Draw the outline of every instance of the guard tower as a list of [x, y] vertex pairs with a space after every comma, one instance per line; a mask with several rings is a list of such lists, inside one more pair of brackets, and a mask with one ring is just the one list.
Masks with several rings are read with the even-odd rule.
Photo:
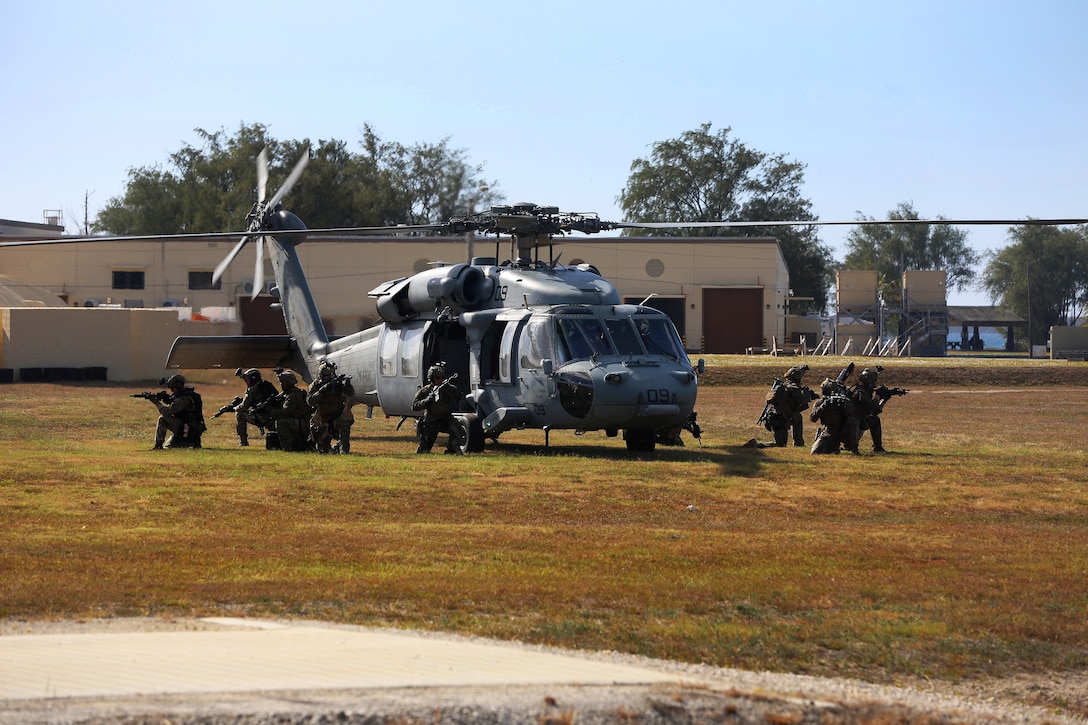
[[836, 277], [837, 310], [835, 332], [835, 349], [838, 354], [862, 354], [881, 338], [883, 325], [877, 280], [877, 272], [873, 270], [838, 270]]
[[902, 283], [903, 296], [902, 307], [902, 337], [905, 352], [911, 356], [942, 357], [947, 355], [947, 341], [949, 322], [946, 285], [946, 270], [908, 270], [903, 272]]

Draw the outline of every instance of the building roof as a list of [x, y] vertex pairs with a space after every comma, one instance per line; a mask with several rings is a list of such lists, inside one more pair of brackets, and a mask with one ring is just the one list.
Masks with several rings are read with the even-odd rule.
[[951, 326], [957, 325], [990, 326], [1026, 325], [1028, 320], [1004, 308], [993, 306], [948, 306], [949, 322]]
[[47, 289], [6, 275], [0, 275], [0, 307], [36, 307], [40, 306], [49, 307], [65, 307], [68, 305], [59, 296]]

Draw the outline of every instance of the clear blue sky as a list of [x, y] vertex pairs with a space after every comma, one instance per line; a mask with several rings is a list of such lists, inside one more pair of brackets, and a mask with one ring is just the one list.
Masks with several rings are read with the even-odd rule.
[[[407, 144], [448, 140], [497, 181], [508, 202], [530, 201], [622, 220], [615, 199], [626, 183], [632, 160], [647, 156], [652, 144], [709, 123], [759, 151], [783, 155], [807, 165], [804, 191], [822, 220], [880, 217], [906, 200], [925, 218], [1015, 218], [1088, 216], [1086, 109], [1088, 82], [1088, 4], [1080, 0], [783, 0], [769, 3], [731, 0], [487, 2], [227, 1], [174, 3], [0, 0], [0, 93], [6, 109], [0, 117], [0, 218], [41, 222], [44, 209], [61, 209], [71, 232], [81, 226], [88, 192], [90, 217], [123, 190], [129, 168], [163, 163], [186, 143], [200, 144], [194, 128], [235, 132], [241, 123], [263, 123], [276, 139], [342, 139], [354, 147], [366, 122], [383, 138]], [[983, 253], [1007, 245], [1004, 227], [973, 227], [968, 241]], [[846, 230], [820, 232], [839, 259]], [[950, 294], [951, 304], [986, 304], [984, 294]]]

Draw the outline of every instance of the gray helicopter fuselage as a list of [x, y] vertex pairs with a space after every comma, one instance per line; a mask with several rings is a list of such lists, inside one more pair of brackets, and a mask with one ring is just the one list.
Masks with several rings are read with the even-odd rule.
[[380, 286], [373, 293], [386, 323], [330, 344], [325, 356], [360, 377], [359, 402], [380, 406], [388, 416], [414, 415], [410, 404], [429, 366], [441, 362], [470, 402], [488, 436], [516, 427], [617, 431], [621, 429], [661, 430], [681, 425], [693, 411], [698, 383], [671, 321], [660, 311], [638, 305], [620, 304], [617, 288], [590, 268], [545, 265], [503, 266], [486, 263], [440, 267]]

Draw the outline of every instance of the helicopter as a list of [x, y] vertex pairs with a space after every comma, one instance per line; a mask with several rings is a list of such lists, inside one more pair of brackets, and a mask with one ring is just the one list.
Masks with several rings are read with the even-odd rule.
[[[544, 430], [546, 446], [550, 430], [601, 431], [612, 438], [621, 434], [630, 452], [649, 452], [659, 443], [675, 443], [685, 427], [693, 433], [700, 366], [692, 367], [673, 322], [662, 312], [644, 304], [624, 304], [615, 285], [590, 264], [560, 265], [558, 256], [542, 261], [539, 251], [555, 237], [575, 233], [590, 234], [623, 229], [707, 228], [879, 224], [1081, 224], [1087, 220], [916, 220], [669, 222], [608, 222], [591, 213], [572, 213], [532, 203], [496, 206], [434, 224], [311, 230], [282, 204], [310, 160], [307, 149], [276, 193], [265, 199], [269, 177], [267, 152], [257, 156], [258, 198], [247, 218], [247, 230], [212, 274], [215, 283], [250, 240], [256, 247], [253, 296], [264, 287], [264, 255], [268, 254], [276, 281], [270, 290], [285, 319], [287, 335], [208, 337], [178, 337], [169, 351], [167, 369], [291, 368], [309, 383], [323, 364], [334, 363], [339, 374], [352, 379], [355, 392], [348, 404], [366, 406], [368, 419], [378, 407], [389, 417], [416, 417], [411, 404], [431, 365], [441, 364], [467, 402], [468, 410], [456, 414], [462, 452], [477, 452], [509, 430], [529, 428]], [[324, 327], [296, 249], [310, 235], [344, 233], [360, 235], [490, 235], [510, 241], [510, 257], [501, 262], [495, 257], [474, 257], [464, 263], [440, 266], [383, 283], [370, 291], [381, 323], [342, 337], [330, 337]], [[0, 246], [126, 239], [84, 237], [4, 243]], [[192, 235], [160, 235], [154, 239], [181, 238]], [[237, 237], [237, 232], [198, 236]]]
[[292, 368], [310, 382], [324, 363], [332, 363], [339, 374], [351, 379], [355, 393], [348, 403], [366, 405], [369, 419], [378, 407], [389, 417], [416, 417], [411, 404], [430, 367], [439, 364], [464, 396], [469, 410], [455, 413], [462, 452], [478, 452], [509, 429], [543, 429], [547, 447], [551, 430], [604, 431], [609, 438], [622, 434], [629, 451], [652, 452], [658, 442], [675, 443], [682, 429], [693, 430], [699, 371], [691, 364], [673, 322], [661, 311], [639, 304], [623, 304], [618, 289], [589, 264], [565, 265], [537, 258], [540, 246], [556, 235], [577, 231], [588, 234], [621, 227], [590, 214], [561, 213], [558, 208], [523, 203], [453, 218], [441, 224], [350, 229], [355, 234], [491, 234], [511, 239], [511, 257], [501, 263], [494, 257], [476, 257], [464, 263], [436, 267], [382, 284], [371, 291], [381, 323], [333, 340], [327, 335], [296, 250], [308, 231], [302, 221], [280, 203], [305, 166], [305, 153], [278, 192], [266, 201], [267, 156], [258, 156], [258, 200], [248, 217], [247, 231], [212, 274], [217, 281], [248, 241], [255, 240], [257, 259], [253, 288], [263, 287], [263, 255], [268, 252], [276, 282], [270, 291], [283, 312], [287, 336], [178, 337], [168, 355], [167, 368], [204, 369], [239, 366]]

